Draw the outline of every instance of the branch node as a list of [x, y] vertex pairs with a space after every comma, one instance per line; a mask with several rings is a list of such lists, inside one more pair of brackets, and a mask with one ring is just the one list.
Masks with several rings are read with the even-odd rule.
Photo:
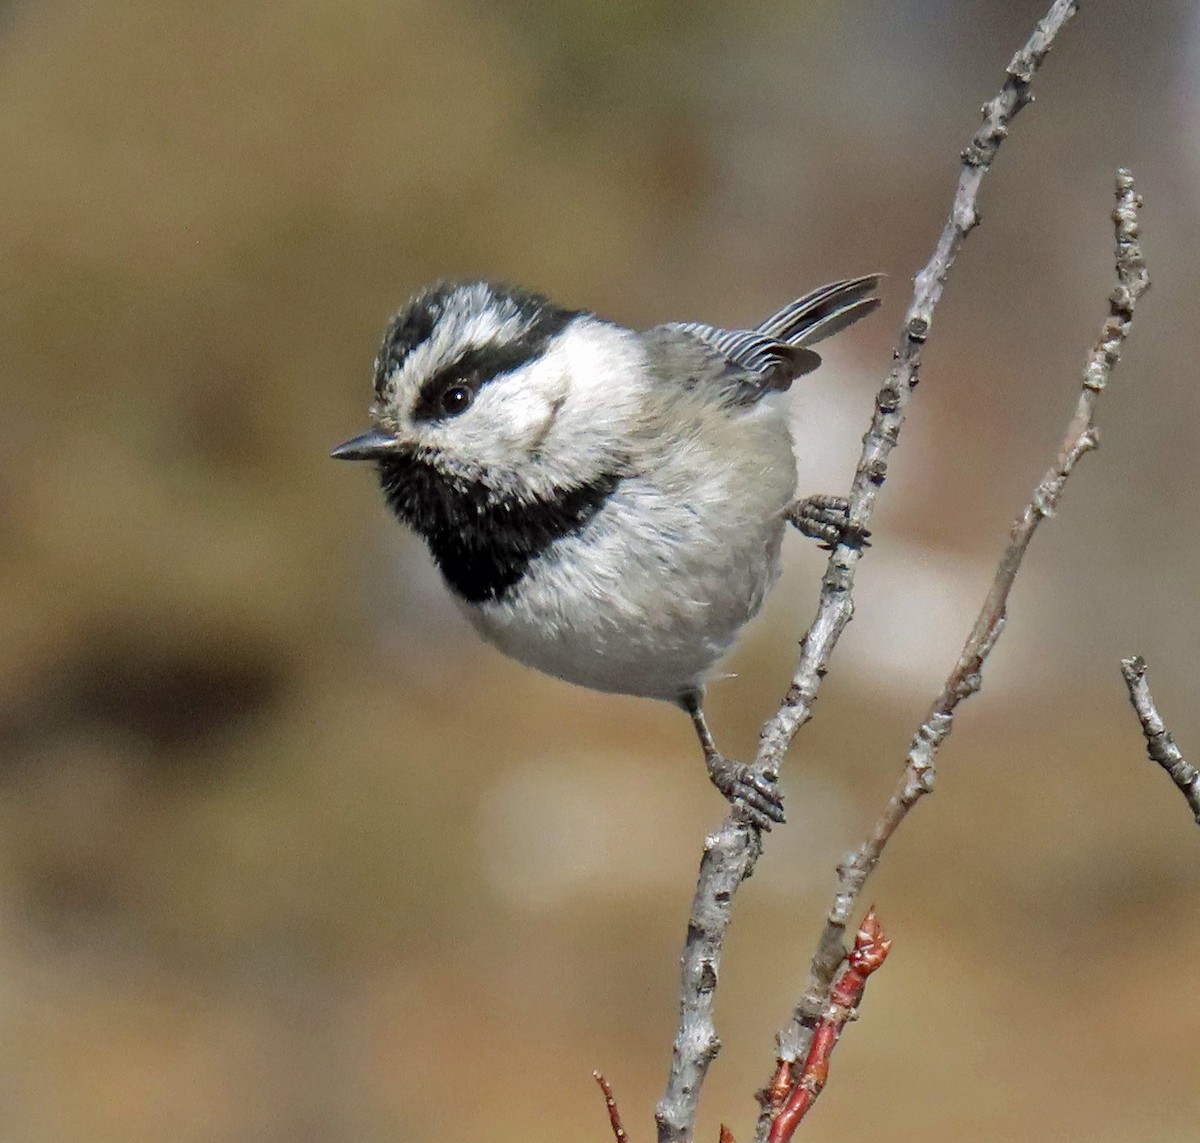
[[[1006, 69], [1006, 73], [1014, 82], [1014, 86], [1025, 86], [1031, 82], [1039, 60], [1036, 60], [1030, 52], [1023, 50], [1016, 53]], [[1037, 31], [1041, 32], [1042, 26], [1039, 21]]]
[[905, 329], [905, 335], [911, 342], [922, 343], [927, 339], [931, 324], [930, 319], [918, 316], [909, 319]]
[[849, 955], [848, 962], [852, 970], [864, 976], [868, 976], [882, 966], [892, 946], [892, 940], [886, 939], [874, 905], [871, 905], [860, 926], [854, 946]]

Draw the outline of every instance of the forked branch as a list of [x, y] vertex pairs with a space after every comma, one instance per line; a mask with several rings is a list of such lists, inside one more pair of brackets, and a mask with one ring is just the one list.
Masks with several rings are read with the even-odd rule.
[[983, 667], [1005, 626], [1009, 594], [1031, 541], [1041, 522], [1054, 514], [1067, 480], [1079, 459], [1099, 444], [1094, 418], [1097, 399], [1107, 385], [1132, 323], [1136, 302], [1150, 285], [1140, 245], [1137, 213], [1141, 205], [1130, 173], [1122, 168], [1116, 178], [1116, 206], [1112, 214], [1116, 233], [1116, 284], [1109, 298], [1109, 313], [1100, 336], [1085, 363], [1081, 393], [1052, 467], [1035, 488], [1029, 503], [1012, 526], [1010, 539], [973, 629], [950, 676], [912, 739], [899, 783], [869, 836], [839, 867], [838, 886], [792, 1024], [780, 1036], [780, 1059], [802, 1059], [844, 953], [843, 936], [858, 897], [890, 838], [916, 802], [934, 787], [936, 754], [950, 734], [957, 706], [981, 688]]
[[[983, 107], [983, 121], [961, 156], [961, 171], [951, 211], [930, 260], [918, 275], [892, 366], [879, 392], [851, 489], [848, 537], [864, 534], [904, 421], [909, 399], [919, 379], [922, 352], [948, 274], [967, 235], [979, 223], [977, 201], [980, 185], [1019, 111], [1031, 101], [1030, 83], [1060, 30], [1076, 12], [1076, 0], [1056, 0], [1009, 64], [1001, 92]], [[753, 870], [763, 844], [759, 832], [730, 815], [716, 832], [706, 839], [682, 957], [681, 1013], [666, 1089], [656, 1111], [659, 1143], [687, 1143], [692, 1140], [700, 1093], [708, 1068], [720, 1049], [713, 1014], [723, 944], [737, 890]], [[764, 725], [753, 769], [764, 775], [777, 775], [784, 756], [799, 728], [808, 721], [834, 648], [853, 613], [852, 591], [861, 545], [850, 540], [834, 546], [822, 581], [817, 613], [801, 643], [797, 666], [779, 711]], [[838, 963], [843, 955], [838, 933]]]

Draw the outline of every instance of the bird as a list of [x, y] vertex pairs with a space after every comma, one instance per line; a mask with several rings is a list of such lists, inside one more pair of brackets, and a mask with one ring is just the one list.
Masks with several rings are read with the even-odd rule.
[[398, 520], [423, 538], [453, 598], [482, 638], [520, 662], [585, 688], [670, 701], [690, 715], [711, 778], [740, 819], [764, 830], [785, 820], [777, 780], [720, 753], [704, 715], [705, 683], [778, 578], [783, 536], [788, 523], [825, 543], [852, 542], [846, 500], [829, 495], [796, 500], [796, 463], [784, 396], [793, 381], [820, 366], [814, 346], [878, 308], [879, 273], [832, 282], [797, 298], [750, 330], [720, 328], [698, 322], [670, 322], [637, 331], [582, 309], [563, 308], [539, 293], [488, 281], [438, 282], [418, 292], [388, 322], [375, 362], [369, 430], [332, 449], [334, 459], [374, 463], [385, 502]]

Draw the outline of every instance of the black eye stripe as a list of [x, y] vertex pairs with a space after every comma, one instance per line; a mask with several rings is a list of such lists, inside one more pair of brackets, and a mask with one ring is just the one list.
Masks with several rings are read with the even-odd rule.
[[476, 394], [486, 384], [525, 365], [545, 349], [545, 339], [522, 339], [514, 342], [476, 347], [465, 352], [457, 361], [438, 370], [424, 382], [413, 407], [413, 420], [419, 421], [436, 419], [445, 415], [442, 398], [448, 389], [462, 385]]

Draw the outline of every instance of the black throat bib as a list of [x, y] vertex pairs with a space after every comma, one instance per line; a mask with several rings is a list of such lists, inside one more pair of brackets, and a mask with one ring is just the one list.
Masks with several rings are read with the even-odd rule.
[[580, 531], [596, 514], [620, 482], [620, 476], [610, 473], [547, 498], [501, 497], [481, 483], [445, 475], [426, 460], [415, 457], [395, 457], [379, 462], [378, 472], [385, 499], [396, 516], [424, 538], [449, 588], [470, 604], [499, 600], [523, 578], [530, 564], [558, 540]]

